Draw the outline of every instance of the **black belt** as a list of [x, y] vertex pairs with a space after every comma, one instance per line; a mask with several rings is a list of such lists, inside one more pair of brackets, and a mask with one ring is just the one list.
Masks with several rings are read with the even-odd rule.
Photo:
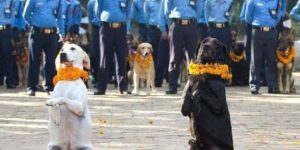
[[196, 22], [195, 19], [173, 19], [174, 22], [178, 24], [184, 25], [188, 25]]
[[115, 23], [102, 22], [103, 26], [105, 26], [111, 28], [120, 28], [125, 26], [127, 24], [123, 22]]
[[275, 27], [264, 27], [254, 26], [253, 24], [252, 28], [258, 30], [265, 32], [269, 32], [270, 31], [275, 30]]
[[160, 29], [159, 25], [149, 25], [149, 28], [154, 29]]
[[4, 30], [9, 29], [12, 27], [9, 25], [0, 25], [0, 30]]
[[140, 23], [138, 23], [138, 26], [141, 27], [146, 27], [146, 24]]
[[57, 28], [42, 28], [34, 26], [33, 29], [35, 32], [38, 32], [46, 34], [50, 34], [57, 33]]
[[210, 22], [209, 25], [209, 27], [220, 29], [223, 29], [229, 27], [229, 23], [228, 22], [220, 23], [216, 23]]

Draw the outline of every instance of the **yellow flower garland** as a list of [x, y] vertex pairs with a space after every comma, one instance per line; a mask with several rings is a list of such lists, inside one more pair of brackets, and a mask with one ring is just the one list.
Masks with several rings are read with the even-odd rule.
[[149, 69], [151, 66], [153, 62], [153, 58], [152, 55], [149, 55], [145, 58], [142, 56], [138, 54], [136, 54], [134, 58], [134, 61], [142, 68]]
[[278, 59], [279, 59], [279, 61], [285, 64], [289, 64], [295, 57], [295, 48], [293, 47], [292, 46], [291, 51], [287, 51], [290, 53], [286, 54], [285, 53], [287, 52], [281, 52], [278, 50], [276, 50], [276, 54]]
[[223, 79], [230, 80], [232, 77], [232, 75], [230, 74], [228, 65], [216, 64], [200, 64], [190, 63], [189, 68], [189, 74], [191, 75], [195, 75], [208, 74], [220, 76]]
[[234, 51], [230, 51], [230, 54], [229, 55], [232, 61], [236, 62], [240, 62], [241, 60], [245, 59], [246, 56], [245, 51], [245, 50], [244, 50], [241, 55], [236, 55]]
[[80, 69], [81, 68], [73, 67], [67, 67], [63, 68], [60, 68], [57, 73], [57, 75], [53, 78], [53, 82], [54, 86], [57, 82], [64, 80], [69, 80], [67, 81], [76, 80], [78, 79], [81, 78], [84, 80], [87, 80], [88, 78], [88, 72]]

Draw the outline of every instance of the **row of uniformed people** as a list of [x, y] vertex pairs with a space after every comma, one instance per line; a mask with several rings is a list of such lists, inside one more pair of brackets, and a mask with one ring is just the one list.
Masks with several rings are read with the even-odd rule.
[[46, 80], [45, 89], [47, 91], [52, 91], [53, 89], [52, 79], [56, 73], [54, 62], [57, 52], [57, 44], [59, 39], [64, 37], [66, 33], [73, 33], [78, 34], [81, 17], [81, 12], [80, 3], [76, 0], [22, 0], [1, 0], [0, 3], [0, 58], [1, 56], [0, 70], [2, 70], [0, 74], [0, 83], [2, 83], [5, 76], [6, 87], [13, 90], [17, 85], [17, 73], [15, 65], [16, 63], [16, 57], [14, 54], [14, 49], [11, 43], [11, 33], [14, 31], [20, 32], [21, 31], [25, 31], [30, 28], [29, 43], [30, 52], [29, 53], [28, 88], [28, 94], [34, 97], [39, 81], [40, 60], [42, 51], [43, 50], [46, 58], [45, 69], [45, 76]]
[[[157, 62], [165, 62], [170, 58], [169, 63], [169, 88], [166, 94], [173, 94], [177, 93], [177, 82], [179, 74], [179, 65], [184, 55], [184, 49], [188, 54], [188, 60], [193, 57], [198, 38], [198, 29], [202, 39], [208, 35], [220, 39], [229, 49], [231, 39], [223, 37], [230, 37], [230, 24], [232, 0], [211, 0], [213, 1], [200, 0], [133, 0], [132, 4], [129, 0], [90, 0], [89, 4], [90, 20], [96, 32], [99, 28], [99, 35], [94, 35], [93, 45], [96, 47], [93, 51], [97, 52], [97, 45], [101, 53], [97, 54], [100, 58], [100, 67], [97, 79], [97, 91], [93, 94], [100, 95], [105, 94], [109, 75], [109, 71], [113, 66], [111, 60], [116, 56], [115, 64], [118, 86], [120, 93], [128, 93], [125, 69], [125, 62], [127, 54], [126, 37], [126, 32], [130, 32], [131, 24], [131, 20], [135, 21], [138, 25], [138, 31], [142, 40], [151, 43], [154, 49], [154, 58], [156, 66], [157, 77], [156, 84], [159, 87], [162, 81], [164, 67], [165, 65]], [[169, 38], [170, 48], [170, 56], [168, 56], [168, 44], [166, 44]], [[98, 36], [100, 42], [97, 43]], [[208, 26], [208, 31], [205, 30]]]
[[261, 75], [265, 75], [266, 82], [268, 87], [268, 93], [280, 93], [277, 85], [276, 60], [275, 51], [277, 47], [277, 44], [279, 28], [275, 29], [283, 22], [280, 22], [285, 14], [287, 4], [286, 0], [278, 0], [274, 1], [264, 0], [245, 0], [241, 11], [240, 20], [246, 23], [246, 36], [247, 34], [246, 43], [246, 59], [247, 65], [250, 69], [249, 74], [249, 82], [250, 90], [252, 94], [258, 94], [262, 82], [264, 77]]

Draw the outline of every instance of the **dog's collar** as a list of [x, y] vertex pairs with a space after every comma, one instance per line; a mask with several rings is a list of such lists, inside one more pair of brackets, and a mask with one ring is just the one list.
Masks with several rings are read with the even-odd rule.
[[231, 60], [235, 62], [239, 62], [244, 59], [246, 58], [245, 50], [243, 51], [241, 55], [236, 55], [234, 51], [232, 49], [229, 54]]
[[88, 78], [88, 72], [76, 67], [66, 67], [64, 68], [60, 68], [57, 73], [53, 79], [53, 84], [55, 85], [57, 82], [62, 81], [69, 81], [76, 80], [80, 78], [84, 79], [82, 80], [87, 80]]
[[230, 80], [232, 77], [231, 72], [230, 74], [228, 65], [224, 64], [200, 64], [190, 63], [189, 68], [189, 73], [191, 76], [195, 76], [205, 74], [215, 75], [220, 77], [221, 78], [226, 80]]
[[278, 50], [276, 50], [276, 54], [279, 61], [285, 64], [289, 64], [295, 57], [295, 48], [293, 47], [291, 47], [289, 52], [287, 56], [286, 54], [287, 57], [284, 56], [284, 54], [282, 54], [282, 52]]

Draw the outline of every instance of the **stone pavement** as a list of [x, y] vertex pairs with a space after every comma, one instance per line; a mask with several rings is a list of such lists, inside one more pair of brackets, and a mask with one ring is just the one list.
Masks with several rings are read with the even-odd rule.
[[[88, 99], [90, 110], [92, 114], [93, 124], [93, 131], [92, 142], [96, 150], [187, 150], [188, 146], [187, 142], [190, 137], [188, 130], [188, 119], [182, 116], [180, 112], [181, 103], [180, 94], [173, 96], [167, 96], [163, 94], [166, 87], [157, 89], [157, 92], [150, 96], [119, 96], [116, 90], [110, 91], [104, 96], [93, 96], [91, 89]], [[227, 98], [231, 115], [233, 130], [235, 150], [300, 150], [300, 94], [278, 95], [265, 94], [267, 88], [263, 88], [260, 95], [254, 96], [250, 94], [248, 87], [229, 87], [227, 90]], [[45, 150], [48, 141], [47, 124], [48, 115], [47, 108], [44, 103], [49, 98], [45, 93], [37, 93], [36, 97], [26, 97], [24, 89], [14, 90], [7, 90], [0, 86], [0, 150]], [[300, 73], [296, 73], [296, 88], [300, 93]]]

